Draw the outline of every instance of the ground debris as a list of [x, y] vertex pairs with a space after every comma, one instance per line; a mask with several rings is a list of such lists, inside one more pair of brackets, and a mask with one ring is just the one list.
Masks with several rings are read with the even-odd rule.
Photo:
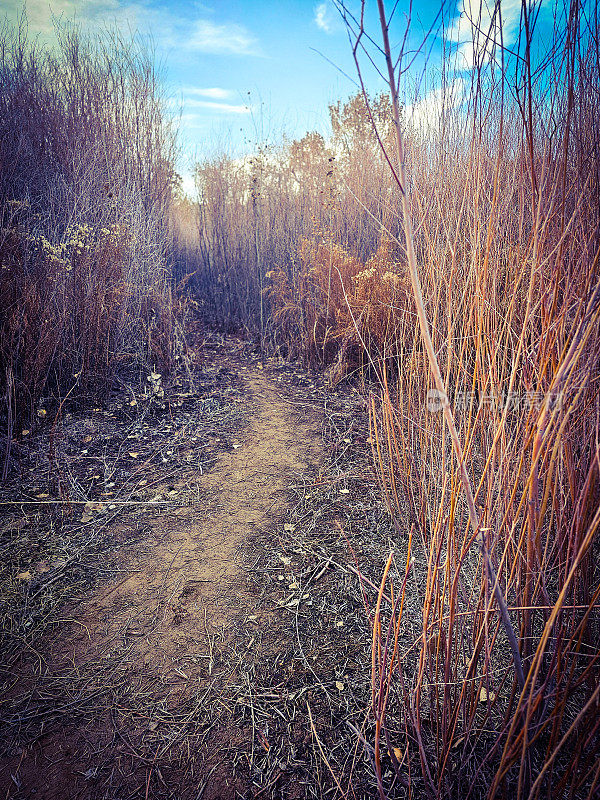
[[[327, 797], [333, 785], [316, 746], [315, 730], [338, 776], [352, 779], [355, 797], [373, 797], [375, 778], [354, 730], [364, 730], [370, 694], [368, 607], [374, 595], [357, 577], [358, 570], [375, 583], [391, 540], [390, 520], [374, 492], [364, 401], [350, 384], [329, 392], [318, 377], [275, 359], [261, 359], [246, 342], [213, 336], [192, 390], [161, 378], [164, 397], [124, 387], [105, 408], [67, 418], [55, 439], [53, 471], [48, 469], [43, 428], [34, 433], [28, 445], [34, 474], [0, 528], [3, 546], [12, 554], [3, 585], [6, 700], [0, 707], [4, 761], [15, 776], [7, 796], [23, 800], [43, 774], [56, 789], [37, 796], [212, 798], [257, 797]], [[69, 502], [27, 503], [34, 491]]]

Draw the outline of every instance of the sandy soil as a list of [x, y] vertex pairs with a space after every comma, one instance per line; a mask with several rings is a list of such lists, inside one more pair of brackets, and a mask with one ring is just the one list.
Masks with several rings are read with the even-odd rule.
[[[161, 685], [171, 704], [200, 685], [206, 688], [206, 704], [211, 702], [210, 691], [235, 669], [224, 656], [235, 620], [248, 619], [248, 627], [269, 625], [269, 619], [257, 613], [252, 593], [247, 591], [244, 573], [250, 535], [269, 529], [285, 510], [288, 486], [317, 464], [322, 453], [315, 416], [298, 417], [283, 390], [257, 369], [248, 372], [244, 385], [252, 409], [247, 427], [240, 433], [232, 432], [233, 450], [220, 455], [214, 468], [208, 474], [198, 477], [199, 501], [170, 514], [153, 518], [147, 543], [122, 551], [118, 579], [65, 611], [65, 625], [45, 642], [40, 654], [44, 668], [33, 669], [28, 679], [40, 683], [52, 676], [77, 672], [107, 658], [118, 664], [118, 678], [143, 687]], [[54, 720], [35, 745], [14, 756], [0, 783], [3, 798], [88, 798], [111, 796], [89, 779], [100, 750], [103, 764], [114, 762], [117, 769], [135, 746], [129, 738], [114, 735], [105, 709], [94, 723], [87, 720], [81, 729], [66, 728]], [[235, 797], [232, 776], [222, 767], [196, 781], [203, 798]], [[153, 764], [141, 758], [144, 775], [148, 775], [145, 796], [173, 796], [150, 788]], [[144, 783], [137, 790], [131, 797], [144, 796]]]

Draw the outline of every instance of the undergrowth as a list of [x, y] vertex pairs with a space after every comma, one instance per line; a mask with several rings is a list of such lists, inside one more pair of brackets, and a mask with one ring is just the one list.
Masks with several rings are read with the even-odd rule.
[[11, 440], [35, 421], [41, 396], [54, 395], [58, 406], [61, 398], [90, 388], [102, 393], [122, 365], [168, 368], [177, 350], [177, 334], [181, 340], [182, 303], [173, 303], [168, 215], [177, 183], [174, 170], [175, 132], [165, 113], [165, 102], [151, 54], [135, 39], [128, 43], [109, 31], [93, 41], [75, 29], [57, 28], [58, 46], [50, 50], [28, 35], [25, 18], [15, 31], [6, 22], [0, 33], [0, 157], [3, 167], [0, 179], [0, 388], [6, 445], [3, 460], [3, 477], [11, 470]]

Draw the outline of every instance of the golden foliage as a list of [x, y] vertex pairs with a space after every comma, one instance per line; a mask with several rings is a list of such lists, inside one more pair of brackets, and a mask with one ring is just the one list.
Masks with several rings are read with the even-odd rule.
[[375, 254], [364, 263], [348, 253], [340, 245], [322, 237], [302, 240], [298, 250], [298, 269], [294, 276], [280, 268], [267, 273], [270, 283], [266, 290], [273, 306], [273, 315], [278, 335], [293, 356], [303, 356], [307, 362], [329, 364], [336, 358], [355, 365], [369, 357], [388, 357], [393, 354], [404, 332], [410, 287], [404, 266], [398, 257], [395, 244], [389, 237], [384, 236]]

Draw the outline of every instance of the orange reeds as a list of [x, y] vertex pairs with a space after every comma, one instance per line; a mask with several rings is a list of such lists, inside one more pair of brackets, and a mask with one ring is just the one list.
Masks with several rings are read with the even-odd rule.
[[[414, 133], [401, 116], [394, 76], [402, 55], [391, 57], [385, 8], [379, 0], [382, 40], [398, 136], [397, 151], [385, 154], [396, 176], [404, 220], [406, 252], [423, 339], [402, 355], [393, 385], [382, 375], [382, 396], [370, 402], [374, 464], [398, 536], [416, 526], [423, 549], [412, 578], [419, 600], [422, 637], [401, 642], [392, 696], [396, 701], [397, 727], [405, 726], [406, 765], [419, 766], [428, 794], [434, 797], [594, 797], [600, 779], [597, 711], [600, 650], [595, 632], [600, 620], [600, 581], [592, 553], [598, 542], [600, 487], [600, 431], [598, 367], [600, 363], [600, 281], [596, 219], [589, 213], [599, 197], [597, 180], [577, 166], [580, 151], [572, 130], [575, 106], [583, 113], [577, 136], [598, 141], [582, 102], [586, 91], [600, 82], [598, 70], [575, 44], [584, 41], [597, 52], [597, 17], [591, 35], [578, 6], [557, 13], [567, 35], [547, 56], [556, 60], [549, 72], [530, 70], [532, 32], [524, 11], [519, 68], [523, 70], [523, 96], [516, 108], [493, 88], [506, 80], [501, 63], [477, 65], [465, 105], [472, 112], [467, 140], [453, 136], [453, 116], [445, 107], [437, 123], [447, 136], [421, 130], [419, 142], [434, 141], [424, 166], [411, 157]], [[359, 52], [363, 42], [363, 18], [346, 13]], [[555, 120], [559, 131], [546, 138], [548, 114]], [[425, 351], [430, 372], [408, 367], [420, 363]], [[553, 91], [547, 104], [541, 98], [551, 76]], [[403, 165], [410, 162], [411, 197]], [[472, 552], [478, 539], [482, 555]], [[408, 136], [407, 152], [400, 134]]]

